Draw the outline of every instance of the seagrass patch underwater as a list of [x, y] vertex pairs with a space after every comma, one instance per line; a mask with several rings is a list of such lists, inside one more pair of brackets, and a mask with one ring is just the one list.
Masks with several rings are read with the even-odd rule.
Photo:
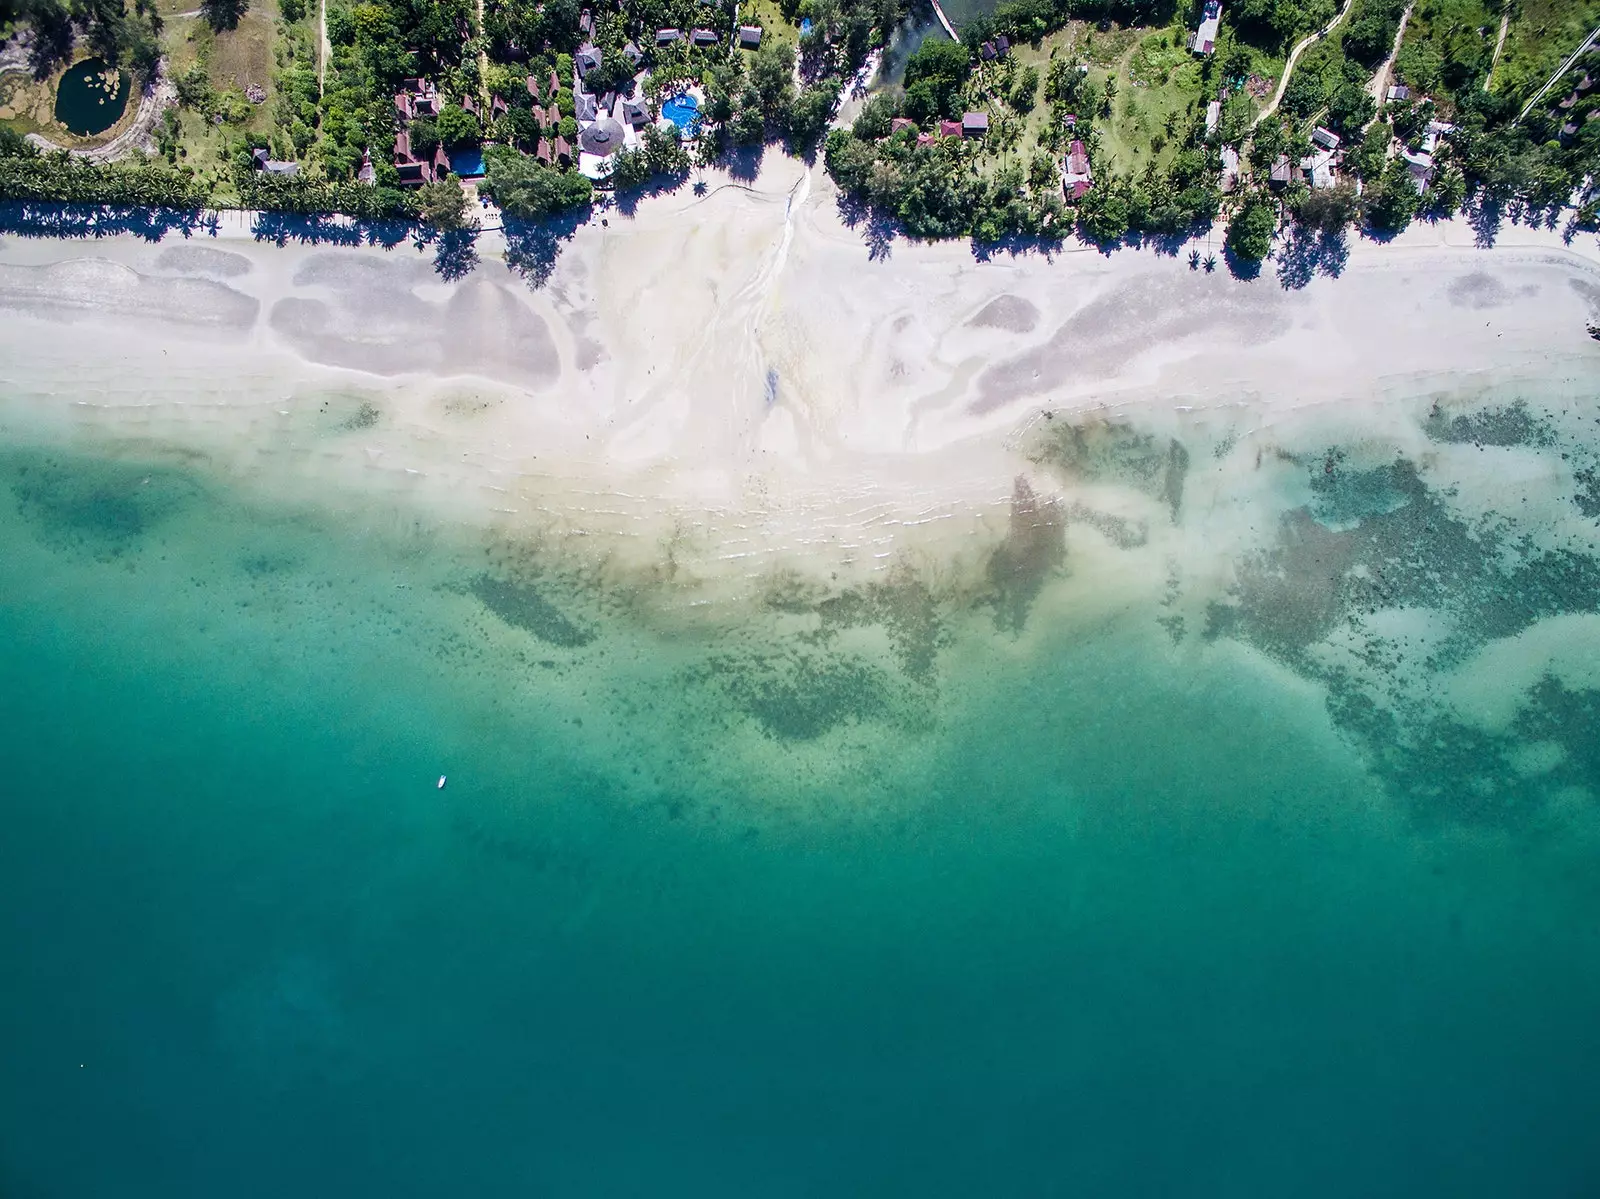
[[955, 575], [913, 555], [866, 579], [778, 569], [713, 602], [675, 576], [619, 577], [602, 558], [373, 506], [282, 505], [170, 455], [17, 445], [0, 458], [0, 813], [1, 1192], [7, 1196], [381, 1194], [1582, 1194], [1600, 1184], [1591, 1131], [1600, 1115], [1600, 874], [1596, 874], [1600, 663], [1592, 406], [1528, 396], [1417, 403], [1407, 425], [1249, 434], [1217, 425], [1055, 417], [1031, 431], [1030, 464], [977, 567]]

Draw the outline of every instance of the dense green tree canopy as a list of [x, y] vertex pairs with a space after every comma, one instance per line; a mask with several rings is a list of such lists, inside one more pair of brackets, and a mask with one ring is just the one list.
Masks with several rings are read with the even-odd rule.
[[915, 120], [924, 121], [937, 117], [954, 117], [960, 110], [961, 91], [970, 73], [970, 63], [967, 50], [962, 44], [931, 36], [908, 58], [904, 78], [907, 111]]
[[1238, 259], [1248, 263], [1260, 262], [1270, 253], [1276, 226], [1275, 203], [1268, 197], [1255, 192], [1246, 197], [1242, 206], [1229, 223], [1225, 243]]
[[586, 205], [591, 200], [592, 186], [587, 178], [576, 172], [562, 172], [543, 166], [533, 158], [502, 147], [489, 152], [486, 162], [486, 188], [506, 215], [527, 220], [539, 219]]

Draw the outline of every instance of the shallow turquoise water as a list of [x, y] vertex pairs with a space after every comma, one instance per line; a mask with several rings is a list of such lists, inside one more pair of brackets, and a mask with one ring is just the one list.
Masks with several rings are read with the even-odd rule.
[[[1584, 1194], [1600, 1185], [1593, 1131], [1600, 1119], [1600, 921], [1580, 704], [1560, 781], [1571, 810], [1555, 819], [1546, 781], [1503, 782], [1496, 805], [1455, 800], [1485, 786], [1481, 744], [1444, 738], [1429, 760], [1433, 808], [1329, 682], [1247, 588], [1226, 634], [1172, 638], [1147, 610], [1052, 632], [1045, 606], [1029, 614], [1030, 651], [993, 623], [959, 623], [937, 655], [937, 703], [896, 709], [850, 664], [780, 675], [731, 653], [662, 696], [626, 695], [641, 645], [603, 605], [582, 616], [574, 593], [484, 587], [481, 549], [442, 535], [255, 505], [178, 468], [26, 451], [0, 462], [0, 739], [6, 769], [0, 854], [0, 1195], [41, 1195]], [[809, 775], [808, 751], [845, 726], [879, 738], [855, 777]], [[1338, 520], [1381, 536], [1399, 484]], [[619, 714], [620, 737], [601, 736], [579, 698]], [[728, 763], [733, 746], [768, 754]]]

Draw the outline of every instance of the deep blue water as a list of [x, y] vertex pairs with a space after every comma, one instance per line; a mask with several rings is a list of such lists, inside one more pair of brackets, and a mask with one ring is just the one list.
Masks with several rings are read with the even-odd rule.
[[[663, 697], [602, 753], [566, 710], [574, 680], [636, 669], [607, 624], [591, 642], [510, 627], [433, 578], [466, 578], [470, 554], [441, 541], [397, 547], [379, 527], [251, 506], [207, 480], [26, 454], [7, 463], [0, 493], [0, 1045], [0, 1193], [8, 1199], [198, 1195], [1587, 1195], [1600, 1188], [1600, 925], [1593, 846], [1557, 824], [1419, 820], [1316, 690], [1229, 638], [1179, 651], [1132, 619], [1040, 636], [1032, 651], [943, 650], [945, 701], [933, 726], [884, 732], [876, 779], [814, 787], [794, 781], [807, 745], [738, 735], [764, 706], [686, 716], [696, 683]], [[698, 772], [682, 762], [738, 744], [769, 755]], [[1478, 783], [1465, 757], [1437, 776], [1447, 798]], [[644, 721], [696, 727], [680, 758]], [[812, 806], [766, 820], [799, 787]], [[629, 779], [665, 779], [649, 803]]]
[[483, 151], [481, 146], [464, 146], [458, 148], [449, 155], [451, 171], [463, 178], [474, 178], [484, 175]]
[[129, 93], [130, 77], [126, 71], [117, 71], [114, 88], [106, 88], [104, 78], [109, 68], [102, 59], [90, 58], [78, 63], [63, 74], [58, 84], [54, 115], [69, 131], [79, 135], [93, 135], [107, 130], [119, 120], [124, 113]]

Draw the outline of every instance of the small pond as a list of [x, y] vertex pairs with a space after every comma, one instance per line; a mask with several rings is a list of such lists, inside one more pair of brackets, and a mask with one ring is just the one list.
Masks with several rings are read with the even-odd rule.
[[54, 113], [55, 119], [74, 134], [83, 136], [101, 133], [116, 123], [124, 113], [130, 88], [129, 74], [111, 68], [101, 59], [91, 58], [78, 63], [65, 72], [58, 85]]

